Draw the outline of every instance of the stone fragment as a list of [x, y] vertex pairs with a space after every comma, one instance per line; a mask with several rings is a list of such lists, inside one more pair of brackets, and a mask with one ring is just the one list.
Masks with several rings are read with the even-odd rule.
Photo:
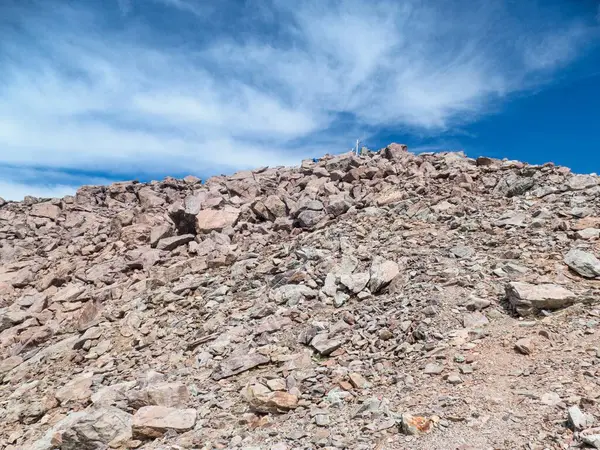
[[594, 228], [586, 228], [584, 229], [576, 232], [577, 239], [578, 238], [584, 240], [595, 240], [600, 238], [600, 229]]
[[479, 311], [484, 309], [490, 306], [492, 304], [489, 300], [477, 298], [478, 297], [471, 297], [467, 302], [465, 305], [466, 309], [470, 311]]
[[475, 253], [474, 249], [470, 247], [462, 245], [458, 245], [450, 249], [450, 253], [456, 257], [457, 258], [468, 258], [472, 257]]
[[572, 190], [581, 190], [593, 187], [598, 185], [599, 181], [598, 177], [596, 177], [589, 175], [572, 175], [567, 182], [567, 186]]
[[232, 356], [221, 362], [220, 367], [213, 373], [212, 378], [217, 381], [249, 370], [260, 365], [266, 364], [270, 362], [270, 357], [257, 353], [242, 355]]
[[458, 373], [451, 373], [446, 377], [446, 381], [450, 384], [454, 385], [461, 384], [464, 382]]
[[540, 398], [540, 402], [546, 405], [550, 406], [554, 406], [558, 405], [561, 401], [560, 397], [557, 393], [553, 392], [548, 392], [550, 393], [544, 393]]
[[229, 207], [222, 210], [205, 209], [199, 212], [196, 217], [196, 230], [198, 234], [209, 233], [213, 231], [217, 231], [219, 232], [226, 228], [235, 226], [240, 216], [240, 209]]
[[583, 443], [584, 443], [593, 448], [600, 450], [600, 427], [596, 427], [594, 428], [589, 428], [582, 431], [579, 435]]
[[195, 236], [191, 234], [186, 234], [160, 239], [155, 247], [159, 250], [163, 250], [170, 251], [182, 245], [184, 245], [191, 241], [195, 240]]
[[540, 310], [556, 310], [573, 304], [577, 299], [575, 294], [561, 286], [550, 284], [541, 284], [537, 285], [521, 282], [511, 282], [506, 285], [506, 293], [509, 301], [521, 315], [527, 315]]
[[19, 324], [23, 322], [32, 315], [23, 311], [7, 310], [4, 311], [0, 310], [0, 332]]
[[582, 412], [578, 406], [572, 406], [567, 409], [569, 423], [576, 430], [583, 430], [589, 428], [593, 426], [595, 422], [595, 417], [591, 414]]
[[364, 389], [369, 387], [370, 385], [368, 381], [360, 374], [355, 372], [349, 374], [349, 379], [351, 384], [357, 389]]
[[277, 288], [273, 294], [275, 301], [279, 304], [287, 304], [287, 306], [294, 306], [300, 303], [305, 299], [315, 298], [318, 292], [304, 285], [289, 284]]
[[93, 373], [89, 372], [72, 379], [56, 392], [55, 397], [62, 405], [72, 401], [86, 401], [91, 397], [92, 393], [91, 387], [93, 382]]
[[264, 333], [271, 333], [279, 330], [288, 326], [292, 324], [292, 320], [288, 317], [282, 316], [280, 317], [268, 317], [263, 320], [255, 329], [255, 333], [259, 334]]
[[336, 338], [330, 339], [327, 334], [318, 334], [311, 340], [310, 345], [322, 355], [326, 356], [332, 353], [343, 345], [344, 339], [340, 338]]
[[569, 267], [580, 275], [586, 278], [595, 278], [600, 277], [600, 260], [590, 253], [577, 249], [572, 249], [564, 256], [564, 261]]
[[162, 436], [168, 431], [172, 431], [180, 433], [191, 430], [195, 425], [197, 417], [197, 411], [194, 409], [180, 409], [161, 406], [144, 406], [135, 413], [132, 420], [132, 433], [134, 438], [144, 439], [149, 438], [156, 438]]
[[286, 216], [287, 212], [287, 208], [285, 203], [278, 196], [274, 195], [270, 195], [264, 200], [264, 204], [268, 211], [276, 218], [281, 218]]
[[435, 423], [434, 419], [420, 416], [414, 416], [405, 412], [401, 417], [401, 429], [405, 434], [410, 435], [417, 435], [426, 434], [432, 431], [434, 427]]
[[252, 410], [261, 413], [283, 413], [296, 408], [298, 405], [299, 400], [297, 396], [283, 391], [268, 392], [263, 385], [253, 385], [246, 388], [244, 392], [244, 397]]
[[128, 394], [137, 384], [134, 380], [133, 382], [125, 382], [103, 387], [101, 388], [91, 396], [91, 400], [95, 407], [99, 407], [116, 406], [124, 410], [127, 406], [129, 397]]
[[156, 384], [153, 384], [147, 387], [145, 392], [149, 403], [151, 405], [179, 408], [184, 408], [189, 403], [189, 393], [187, 387], [181, 383], [160, 383]]
[[524, 339], [519, 339], [515, 344], [515, 350], [524, 355], [530, 355], [533, 353], [534, 347], [533, 343], [531, 339], [532, 338], [522, 338]]
[[110, 448], [123, 448], [131, 437], [132, 416], [126, 412], [114, 407], [96, 408], [71, 413], [54, 425], [38, 440], [31, 445], [27, 450], [53, 450], [57, 449], [64, 450], [106, 450]]
[[436, 375], [440, 374], [443, 372], [444, 368], [442, 365], [434, 363], [428, 363], [425, 367], [424, 372], [425, 374]]
[[365, 272], [363, 273], [347, 274], [343, 274], [340, 278], [340, 283], [348, 289], [352, 294], [357, 294], [365, 289], [370, 279], [370, 274]]
[[62, 210], [58, 206], [53, 204], [49, 202], [42, 202], [44, 203], [39, 203], [32, 205], [30, 214], [33, 216], [51, 219], [56, 220], [59, 216]]
[[463, 315], [463, 326], [466, 328], [476, 328], [485, 326], [489, 324], [488, 318], [480, 312], [476, 311], [471, 313], [467, 313]]
[[373, 260], [370, 271], [370, 279], [368, 285], [371, 292], [375, 294], [379, 292], [393, 281], [400, 273], [398, 263], [378, 257]]
[[158, 243], [162, 239], [170, 237], [173, 235], [173, 230], [170, 224], [166, 223], [153, 227], [150, 234], [150, 245], [154, 248]]
[[306, 229], [311, 229], [315, 227], [326, 215], [325, 211], [319, 210], [305, 210], [300, 213], [297, 218], [297, 223], [299, 227]]

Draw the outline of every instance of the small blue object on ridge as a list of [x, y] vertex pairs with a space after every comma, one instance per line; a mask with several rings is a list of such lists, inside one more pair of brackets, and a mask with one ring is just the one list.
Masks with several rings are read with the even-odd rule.
[[312, 160], [313, 162], [318, 163], [319, 161], [319, 159], [317, 158], [313, 158]]

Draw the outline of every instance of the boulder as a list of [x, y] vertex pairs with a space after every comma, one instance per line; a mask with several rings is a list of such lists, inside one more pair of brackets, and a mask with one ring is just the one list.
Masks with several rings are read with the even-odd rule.
[[382, 156], [388, 160], [397, 161], [401, 161], [405, 158], [407, 153], [408, 153], [408, 149], [407, 145], [403, 144], [391, 143], [381, 151]]
[[139, 409], [132, 418], [132, 431], [133, 437], [138, 439], [155, 438], [162, 436], [168, 431], [174, 431], [179, 433], [191, 430], [195, 425], [197, 417], [197, 413], [195, 409], [180, 409], [161, 406], [146, 406]]
[[131, 438], [132, 415], [112, 406], [106, 408], [93, 408], [82, 411], [71, 413], [48, 430], [45, 435], [30, 446], [27, 450], [106, 450], [110, 448], [123, 448]]
[[30, 213], [32, 216], [46, 218], [53, 220], [56, 220], [59, 216], [61, 212], [60, 207], [49, 202], [45, 202], [41, 203], [37, 203], [32, 205]]
[[158, 195], [152, 188], [148, 187], [144, 187], [138, 191], [138, 197], [142, 208], [146, 210], [149, 209], [157, 208], [161, 206], [165, 203], [165, 200]]
[[390, 260], [386, 260], [380, 257], [376, 257], [373, 261], [370, 270], [370, 279], [368, 285], [371, 293], [378, 293], [393, 281], [400, 273], [398, 264], [395, 262]]
[[530, 314], [542, 310], [556, 310], [570, 305], [576, 302], [577, 298], [575, 294], [561, 286], [553, 284], [542, 284], [536, 285], [523, 282], [511, 282], [506, 285], [506, 295], [511, 305], [516, 309], [519, 314], [524, 315]]
[[153, 384], [147, 387], [145, 392], [150, 405], [162, 406], [178, 408], [184, 408], [189, 401], [189, 393], [187, 387], [181, 383], [160, 383], [156, 384]]
[[285, 413], [298, 407], [298, 396], [282, 391], [269, 392], [269, 389], [261, 385], [253, 385], [246, 388], [244, 392], [244, 397], [252, 410], [261, 413]]
[[58, 401], [63, 405], [69, 402], [74, 401], [72, 402], [79, 401], [86, 402], [91, 397], [92, 393], [93, 373], [89, 372], [72, 379], [68, 382], [56, 392], [55, 396]]
[[170, 224], [166, 223], [153, 227], [150, 234], [150, 245], [154, 248], [158, 243], [162, 239], [170, 237], [173, 235], [173, 229]]
[[577, 249], [572, 249], [564, 256], [564, 261], [569, 267], [580, 275], [586, 278], [595, 278], [600, 277], [600, 260], [590, 253]]
[[221, 210], [217, 210], [209, 209], [200, 211], [196, 217], [196, 232], [200, 234], [213, 232], [214, 230], [219, 232], [226, 228], [235, 226], [240, 216], [240, 210], [236, 208], [231, 207]]
[[311, 229], [315, 227], [326, 215], [325, 211], [319, 210], [305, 210], [300, 213], [297, 217], [296, 221], [297, 225], [301, 228], [307, 229]]

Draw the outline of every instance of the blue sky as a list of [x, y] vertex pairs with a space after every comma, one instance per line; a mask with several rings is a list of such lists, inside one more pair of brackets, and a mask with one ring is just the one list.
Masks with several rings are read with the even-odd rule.
[[246, 0], [1, 0], [0, 5], [0, 197], [20, 200], [24, 195], [59, 196], [74, 192], [77, 186], [126, 179], [146, 180], [191, 174], [205, 177], [251, 167], [298, 164], [302, 159], [349, 149], [357, 138], [373, 149], [396, 140], [417, 151], [464, 150], [469, 156], [488, 155], [539, 163], [550, 161], [571, 167], [578, 172], [600, 172], [600, 5], [598, 0], [471, 0], [329, 0]]

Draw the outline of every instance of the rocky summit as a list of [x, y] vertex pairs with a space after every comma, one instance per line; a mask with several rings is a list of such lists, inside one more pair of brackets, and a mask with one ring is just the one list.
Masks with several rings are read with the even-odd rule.
[[600, 177], [572, 174], [568, 168], [481, 157], [473, 160], [458, 152], [413, 155], [404, 145], [393, 144], [360, 157], [351, 153], [305, 161], [298, 167], [266, 167], [202, 181], [193, 176], [148, 183], [128, 182], [80, 188], [76, 195], [58, 199], [25, 198], [24, 202], [0, 202], [0, 450], [211, 449], [376, 449], [467, 450], [600, 448]]

